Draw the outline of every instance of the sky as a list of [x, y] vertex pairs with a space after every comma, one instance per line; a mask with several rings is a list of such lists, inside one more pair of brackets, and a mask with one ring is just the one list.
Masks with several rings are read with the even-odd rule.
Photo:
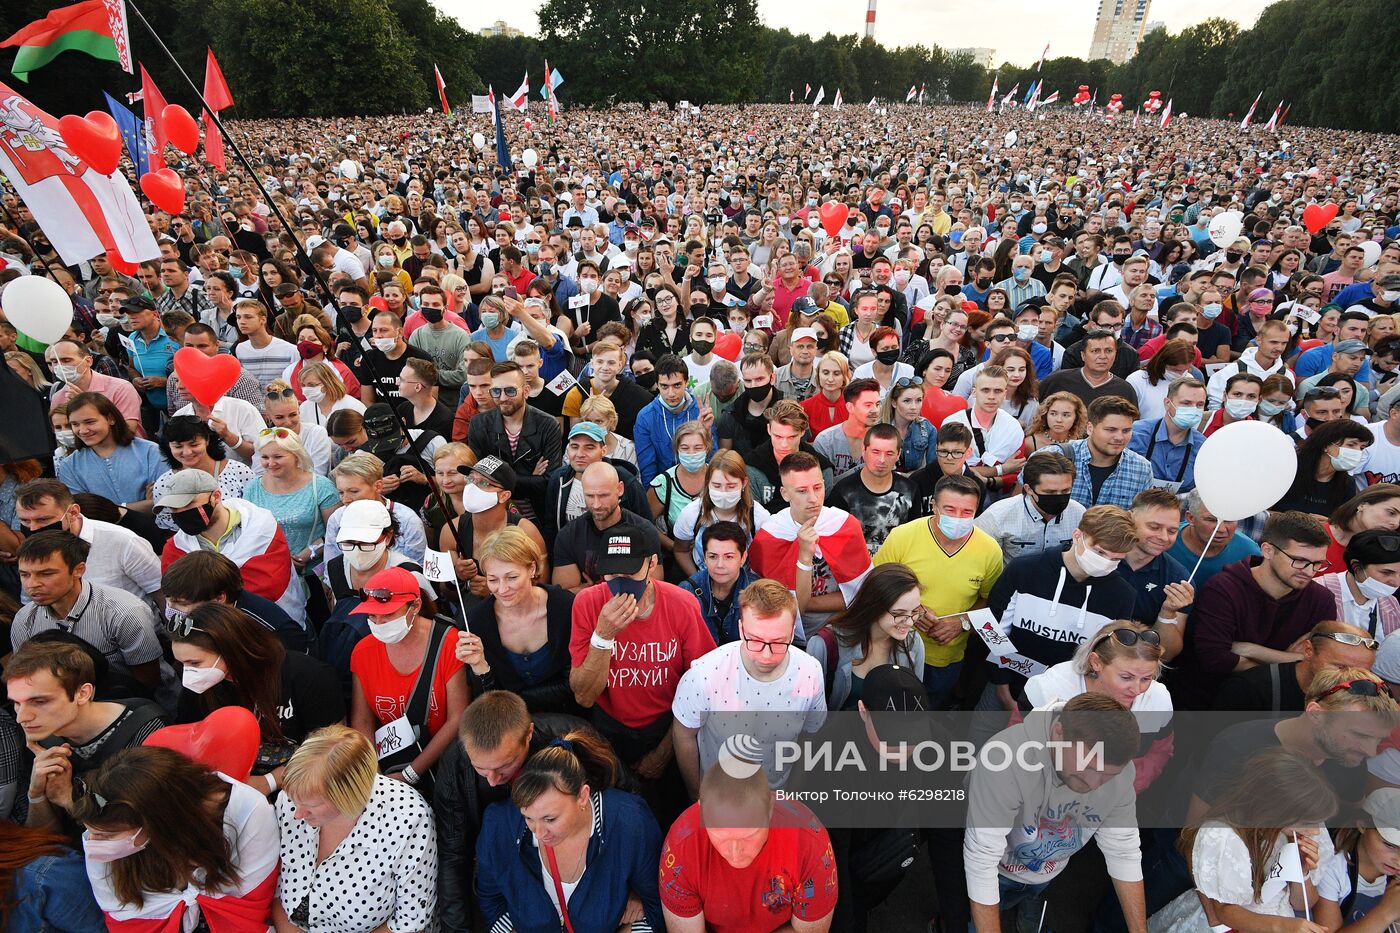
[[[878, 0], [876, 39], [888, 45], [923, 43], [946, 47], [988, 47], [996, 50], [995, 62], [1034, 65], [1048, 41], [1051, 56], [1087, 56], [1099, 0], [1059, 0], [1052, 15], [1045, 0], [980, 0], [970, 3], [917, 0]], [[820, 36], [828, 31], [838, 34], [862, 34], [867, 0], [758, 0], [759, 17], [767, 26]], [[1248, 29], [1271, 0], [1235, 0], [1227, 5], [1214, 0], [1152, 0], [1147, 20], [1161, 20], [1172, 33], [1213, 16], [1230, 17]], [[473, 32], [499, 19], [531, 35], [538, 31], [537, 12], [543, 0], [519, 0], [504, 7], [461, 0], [431, 0], [440, 9], [458, 19]], [[1005, 29], [1001, 26], [1014, 23], [1028, 28]]]

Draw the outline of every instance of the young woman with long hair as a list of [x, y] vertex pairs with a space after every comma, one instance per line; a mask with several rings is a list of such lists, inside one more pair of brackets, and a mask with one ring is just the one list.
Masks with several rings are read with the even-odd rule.
[[743, 457], [733, 450], [720, 450], [708, 463], [701, 495], [682, 510], [674, 526], [674, 555], [688, 577], [704, 566], [702, 535], [704, 529], [717, 521], [733, 521], [738, 523], [751, 538], [768, 519], [770, 513], [753, 498], [748, 470]]
[[850, 605], [835, 616], [808, 641], [807, 651], [823, 665], [829, 687], [827, 701], [830, 710], [855, 710], [860, 700], [864, 678], [874, 668], [889, 664], [905, 666], [922, 680], [925, 650], [924, 642], [914, 627], [929, 616], [921, 601], [922, 586], [916, 575], [904, 564], [888, 563], [876, 566], [865, 578]]

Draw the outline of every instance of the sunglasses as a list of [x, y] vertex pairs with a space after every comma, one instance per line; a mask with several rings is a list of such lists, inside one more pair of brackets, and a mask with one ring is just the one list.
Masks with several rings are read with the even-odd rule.
[[922, 381], [915, 377], [901, 377], [894, 382], [892, 386], [892, 390], [899, 390], [912, 387], [919, 387], [923, 385]]
[[1393, 699], [1392, 691], [1386, 683], [1362, 679], [1344, 682], [1325, 691], [1315, 699], [1321, 700], [1334, 694], [1345, 692], [1350, 695], [1365, 697], [1375, 697], [1383, 695]]
[[1307, 390], [1304, 394], [1304, 401], [1315, 399], [1323, 399], [1328, 400], [1340, 398], [1340, 391], [1334, 387], [1326, 386], [1328, 387], [1314, 387]]
[[1011, 342], [1016, 339], [1014, 334], [998, 334], [988, 337], [989, 341], [995, 343]]
[[294, 390], [288, 388], [279, 390], [275, 389], [269, 389], [266, 393], [266, 398], [270, 400], [275, 400], [281, 398], [291, 398], [296, 396]]
[[492, 397], [497, 399], [503, 397], [515, 398], [519, 393], [519, 388], [513, 387], [491, 387], [490, 392]]
[[268, 438], [285, 439], [296, 436], [290, 429], [283, 427], [270, 427], [262, 430], [258, 433], [260, 438]]
[[406, 597], [411, 600], [417, 598], [418, 593], [408, 593], [396, 592], [392, 590], [383, 588], [377, 588], [373, 589], [366, 589], [362, 591], [366, 599], [382, 604], [386, 604], [397, 599], [402, 599]]
[[1131, 629], [1116, 629], [1098, 639], [1095, 643], [1096, 647], [1111, 638], [1125, 647], [1131, 647], [1139, 643], [1159, 647], [1161, 643], [1159, 634], [1155, 630], [1138, 631]]
[[1372, 651], [1377, 650], [1380, 643], [1377, 639], [1345, 632], [1318, 632], [1311, 635], [1312, 639], [1325, 639], [1332, 640], [1338, 643], [1354, 647], [1360, 646]]
[[165, 626], [168, 633], [176, 637], [188, 637], [193, 631], [204, 631], [197, 627], [192, 616], [186, 613], [176, 611], [166, 618]]

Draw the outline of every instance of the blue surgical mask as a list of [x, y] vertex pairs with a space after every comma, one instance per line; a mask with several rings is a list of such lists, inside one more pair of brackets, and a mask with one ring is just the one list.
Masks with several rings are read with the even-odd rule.
[[608, 588], [614, 596], [628, 594], [640, 601], [644, 594], [648, 585], [648, 579], [637, 580], [629, 577], [615, 577], [606, 581]]
[[973, 531], [974, 518], [957, 518], [941, 514], [938, 518], [939, 531], [946, 537], [953, 540], [957, 540], [965, 537]]
[[1208, 319], [1215, 319], [1221, 314], [1223, 307], [1221, 303], [1208, 303], [1202, 306], [1202, 313]]
[[1023, 267], [1013, 269], [1013, 276], [1016, 281], [1021, 282], [1026, 280], [1030, 275], [1030, 270]]
[[481, 322], [483, 327], [488, 330], [493, 329], [499, 324], [499, 316], [497, 312], [488, 312], [481, 312]]
[[677, 456], [678, 462], [682, 468], [690, 472], [697, 472], [703, 468], [707, 459], [705, 453], [682, 453]]
[[1180, 406], [1172, 417], [1173, 423], [1178, 427], [1185, 429], [1194, 429], [1201, 421], [1203, 417], [1203, 409], [1198, 407]]

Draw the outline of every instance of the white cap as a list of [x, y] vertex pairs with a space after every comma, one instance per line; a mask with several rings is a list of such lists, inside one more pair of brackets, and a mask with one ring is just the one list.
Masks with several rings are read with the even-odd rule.
[[305, 245], [308, 252], [317, 248], [328, 241], [322, 235], [312, 235], [307, 240]]
[[365, 542], [377, 540], [390, 525], [391, 521], [388, 510], [381, 502], [373, 500], [357, 500], [344, 507], [341, 524], [336, 536], [337, 543], [343, 543], [348, 541]]
[[1400, 789], [1386, 787], [1374, 790], [1363, 800], [1363, 809], [1371, 816], [1376, 829], [1383, 839], [1391, 845], [1400, 845]]
[[795, 343], [800, 340], [805, 339], [811, 339], [818, 342], [818, 335], [815, 329], [810, 327], [798, 327], [793, 330], [790, 343]]

